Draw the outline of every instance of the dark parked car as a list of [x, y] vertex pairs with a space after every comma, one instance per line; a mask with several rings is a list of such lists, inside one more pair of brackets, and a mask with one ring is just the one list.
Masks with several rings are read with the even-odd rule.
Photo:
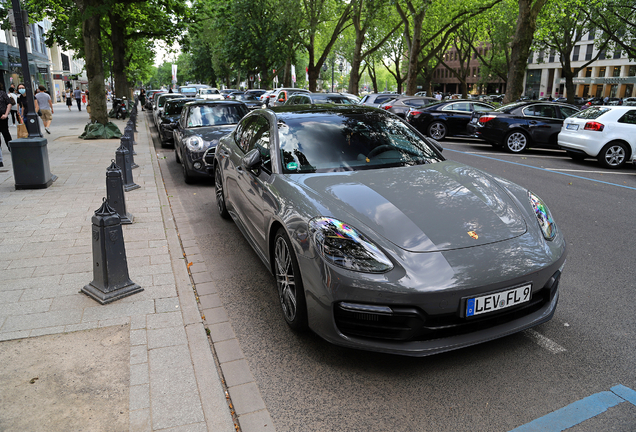
[[148, 90], [146, 93], [146, 103], [144, 107], [147, 109], [152, 110], [153, 108], [154, 99], [155, 95], [165, 93], [167, 92], [164, 90]]
[[554, 102], [527, 101], [509, 104], [491, 112], [485, 112], [475, 113], [468, 127], [470, 132], [474, 137], [483, 139], [496, 147], [503, 146], [508, 152], [519, 153], [530, 147], [558, 148], [558, 135], [561, 130], [564, 119], [578, 112], [580, 108], [571, 105]]
[[387, 101], [396, 97], [396, 94], [392, 93], [372, 93], [365, 95], [362, 99], [360, 103], [361, 105], [377, 107], [381, 104]]
[[551, 320], [559, 299], [559, 282], [566, 256], [566, 242], [543, 201], [527, 189], [484, 172], [444, 158], [434, 141], [414, 132], [401, 118], [371, 107], [328, 105], [299, 105], [253, 111], [232, 132], [221, 138], [215, 153], [213, 166], [218, 211], [223, 218], [232, 218], [264, 264], [275, 277], [282, 316], [291, 329], [301, 330], [307, 327], [329, 342], [347, 347], [413, 356], [426, 356], [500, 338]]
[[257, 95], [249, 93], [234, 93], [230, 95], [230, 100], [236, 100], [242, 102], [251, 110], [262, 108], [263, 104], [259, 99]]
[[248, 112], [246, 105], [237, 101], [193, 101], [183, 106], [180, 118], [173, 130], [176, 162], [181, 163], [185, 182], [190, 183], [197, 177], [210, 177], [203, 158], [206, 150], [217, 145], [219, 138], [234, 130], [237, 124]]
[[411, 108], [423, 106], [438, 102], [438, 100], [434, 98], [421, 96], [414, 96], [412, 97], [401, 97], [382, 103], [379, 107], [395, 114], [403, 118], [405, 118]]
[[250, 94], [256, 96], [257, 98], [261, 98], [259, 97], [268, 91], [264, 89], [250, 89], [245, 91], [247, 92], [245, 93]]
[[494, 110], [494, 106], [484, 102], [469, 100], [449, 100], [441, 102], [435, 103], [422, 107], [410, 109], [406, 116], [406, 120], [420, 132], [437, 140], [441, 140], [448, 136], [466, 136], [469, 134], [466, 128], [471, 118], [473, 112], [485, 112]]
[[297, 93], [289, 97], [285, 104], [286, 105], [317, 104], [328, 104], [351, 105], [355, 103], [350, 98], [338, 93]]
[[167, 101], [164, 107], [164, 110], [160, 116], [158, 125], [160, 141], [163, 148], [174, 144], [173, 131], [177, 124], [181, 115], [182, 107], [188, 102], [192, 102], [191, 98], [180, 97], [182, 98], [174, 98]]

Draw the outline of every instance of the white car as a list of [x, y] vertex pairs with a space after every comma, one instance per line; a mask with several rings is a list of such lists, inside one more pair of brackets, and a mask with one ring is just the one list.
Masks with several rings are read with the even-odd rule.
[[581, 160], [587, 157], [595, 157], [601, 166], [608, 168], [621, 168], [627, 162], [633, 159], [636, 153], [636, 107], [628, 106], [592, 106], [564, 120], [561, 131], [558, 136], [558, 144], [573, 160]]
[[208, 100], [225, 100], [225, 97], [220, 92], [217, 88], [201, 88], [197, 89], [197, 98]]

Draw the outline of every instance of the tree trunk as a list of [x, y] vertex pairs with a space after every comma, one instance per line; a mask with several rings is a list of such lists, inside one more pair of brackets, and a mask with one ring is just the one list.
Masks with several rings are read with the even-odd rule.
[[[108, 123], [106, 99], [104, 88], [104, 77], [102, 52], [100, 44], [101, 29], [100, 25], [101, 15], [94, 14], [87, 17], [82, 24], [82, 30], [85, 53], [85, 64], [89, 85], [89, 92], [91, 111], [91, 118], [95, 121], [102, 124]], [[87, 9], [95, 10], [99, 10], [101, 3], [97, 0], [76, 0], [76, 3], [83, 15], [85, 14]]]
[[420, 52], [421, 46], [422, 19], [418, 19], [419, 15], [414, 19], [413, 28], [413, 37], [411, 41], [409, 53], [409, 57], [408, 72], [406, 80], [406, 95], [414, 95], [417, 91], [417, 77], [420, 68], [419, 66], [418, 57]]
[[523, 80], [532, 43], [536, 26], [537, 16], [547, 0], [535, 0], [533, 5], [533, 0], [519, 0], [519, 13], [515, 35], [512, 43], [511, 58], [508, 74], [506, 94], [503, 102], [504, 104], [512, 102], [516, 100], [521, 96], [524, 86]]
[[125, 43], [125, 25], [121, 18], [121, 15], [114, 13], [109, 13], [109, 19], [111, 26], [111, 41], [113, 52], [113, 62], [112, 71], [115, 82], [115, 96], [119, 98], [129, 97], [128, 84], [125, 69], [126, 64], [125, 59], [126, 46]]

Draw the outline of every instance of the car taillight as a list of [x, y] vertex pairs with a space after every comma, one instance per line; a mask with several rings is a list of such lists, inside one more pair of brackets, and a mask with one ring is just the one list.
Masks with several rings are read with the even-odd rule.
[[409, 113], [409, 115], [413, 116], [417, 115], [422, 114], [422, 111], [414, 110], [410, 110]]
[[480, 124], [484, 124], [493, 119], [497, 117], [494, 116], [484, 115], [478, 119], [478, 121]]
[[600, 123], [596, 122], [587, 122], [584, 127], [584, 130], [599, 131], [603, 131], [604, 127], [604, 125]]
[[392, 106], [390, 105], [383, 105], [382, 108], [386, 110], [388, 110], [392, 108]]

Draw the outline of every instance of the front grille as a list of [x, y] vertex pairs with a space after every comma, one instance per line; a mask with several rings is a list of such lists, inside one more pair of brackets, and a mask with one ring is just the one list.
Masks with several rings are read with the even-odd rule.
[[204, 164], [207, 166], [212, 167], [213, 165], [215, 155], [216, 145], [215, 147], [211, 147], [207, 149], [204, 153], [203, 158]]
[[539, 310], [552, 300], [558, 288], [560, 276], [558, 271], [544, 287], [533, 295], [531, 301], [496, 313], [468, 318], [461, 317], [459, 312], [443, 315], [428, 315], [417, 307], [402, 307], [390, 306], [390, 313], [367, 310], [351, 310], [338, 303], [334, 305], [334, 315], [336, 326], [341, 333], [348, 336], [373, 339], [400, 341], [425, 341], [475, 332], [510, 322], [535, 312]]

